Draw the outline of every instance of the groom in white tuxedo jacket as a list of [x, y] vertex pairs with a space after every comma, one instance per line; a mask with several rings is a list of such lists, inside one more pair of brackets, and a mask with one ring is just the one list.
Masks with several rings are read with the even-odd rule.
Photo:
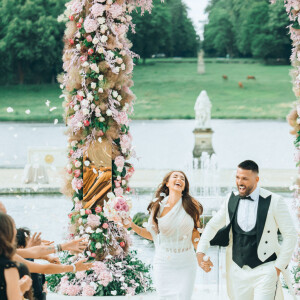
[[[205, 254], [211, 245], [226, 246], [226, 267], [227, 289], [228, 295], [231, 300], [264, 300], [283, 299], [282, 291], [279, 276], [281, 272], [292, 293], [288, 266], [297, 241], [297, 233], [287, 207], [282, 197], [264, 189], [258, 186], [259, 178], [259, 169], [257, 164], [249, 159], [239, 164], [236, 176], [237, 192], [230, 195], [220, 209], [207, 224], [199, 242], [197, 250], [198, 265], [208, 272], [213, 265], [210, 260], [204, 261]], [[283, 242], [279, 245], [278, 232], [282, 234]]]

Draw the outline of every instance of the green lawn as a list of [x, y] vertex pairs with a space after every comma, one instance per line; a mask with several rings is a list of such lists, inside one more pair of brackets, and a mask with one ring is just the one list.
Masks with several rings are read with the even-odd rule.
[[[135, 66], [134, 79], [135, 84], [133, 90], [137, 97], [133, 119], [159, 119], [194, 118], [194, 103], [201, 90], [206, 90], [212, 102], [212, 118], [262, 118], [283, 119], [289, 111], [295, 98], [292, 92], [291, 80], [289, 74], [290, 66], [267, 66], [259, 64], [237, 64], [207, 63], [205, 75], [198, 75], [196, 71], [196, 62], [174, 63], [170, 62]], [[62, 99], [58, 99], [60, 92], [58, 85], [32, 85], [0, 87], [0, 121], [52, 121], [57, 117], [60, 121], [63, 110], [61, 105]], [[51, 101], [50, 107], [57, 106], [56, 110], [49, 112], [49, 108], [45, 105], [46, 99]], [[257, 80], [246, 80], [247, 75], [254, 75]], [[6, 110], [8, 106], [13, 107], [14, 112], [8, 114]], [[243, 89], [237, 85], [240, 80], [245, 85]], [[221, 78], [223, 74], [228, 76], [227, 82]], [[29, 115], [24, 112], [28, 109], [32, 110]]]

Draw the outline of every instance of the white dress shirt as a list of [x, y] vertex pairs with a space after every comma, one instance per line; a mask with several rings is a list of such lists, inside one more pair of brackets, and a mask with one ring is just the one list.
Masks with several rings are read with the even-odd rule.
[[244, 199], [240, 199], [238, 208], [237, 213], [237, 221], [242, 230], [246, 232], [250, 231], [251, 230], [255, 227], [257, 216], [257, 212], [259, 199], [260, 189], [258, 185], [257, 187], [249, 196], [255, 201]]

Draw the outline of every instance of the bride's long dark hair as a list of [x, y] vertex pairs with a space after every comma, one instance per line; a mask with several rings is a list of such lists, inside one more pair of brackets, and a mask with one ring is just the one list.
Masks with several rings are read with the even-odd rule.
[[153, 213], [153, 220], [154, 224], [158, 227], [157, 215], [159, 211], [160, 206], [160, 202], [165, 198], [164, 193], [167, 197], [169, 194], [169, 189], [166, 184], [168, 183], [169, 179], [174, 172], [179, 172], [184, 175], [185, 181], [185, 187], [182, 193], [182, 203], [183, 207], [187, 213], [191, 216], [194, 222], [194, 230], [198, 228], [200, 220], [200, 216], [203, 212], [203, 208], [201, 204], [194, 198], [189, 194], [189, 182], [184, 172], [180, 171], [172, 171], [167, 173], [164, 178], [162, 182], [158, 187], [157, 192], [156, 190], [155, 197], [156, 201], [151, 202], [148, 207], [149, 214]]

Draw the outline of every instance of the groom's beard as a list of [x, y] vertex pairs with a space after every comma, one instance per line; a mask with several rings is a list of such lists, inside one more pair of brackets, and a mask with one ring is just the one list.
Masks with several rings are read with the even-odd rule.
[[239, 187], [238, 185], [239, 196], [241, 197], [245, 197], [250, 195], [252, 190], [254, 186], [250, 187], [246, 187], [245, 191], [242, 193], [240, 192]]

